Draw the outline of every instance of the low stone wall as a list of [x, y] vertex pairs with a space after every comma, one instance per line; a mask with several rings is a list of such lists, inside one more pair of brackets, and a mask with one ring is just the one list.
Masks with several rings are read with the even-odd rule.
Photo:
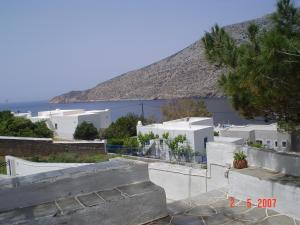
[[254, 149], [250, 147], [244, 147], [243, 150], [247, 155], [248, 164], [251, 166], [259, 167], [286, 174], [300, 177], [300, 154], [298, 153], [286, 152], [279, 152], [271, 150], [263, 149]]
[[60, 170], [21, 177], [16, 177], [0, 180], [0, 224], [42, 224], [46, 225], [63, 224], [79, 225], [84, 224], [90, 225], [95, 224], [107, 224], [130, 225], [142, 224], [167, 216], [165, 191], [163, 189], [149, 181], [148, 166], [146, 163], [122, 159], [101, 163]]
[[21, 159], [16, 157], [10, 156], [5, 156], [5, 160], [7, 163], [7, 174], [11, 176], [25, 176], [39, 173], [44, 172], [48, 172], [61, 169], [75, 167], [86, 165], [90, 165], [92, 163], [51, 163], [33, 162]]
[[85, 141], [67, 142], [55, 142], [51, 139], [45, 138], [30, 138], [10, 137], [0, 136], [0, 156], [12, 155], [15, 156], [25, 156], [44, 155], [48, 155], [52, 153], [66, 152], [66, 151], [82, 153], [93, 152], [105, 153], [106, 151], [104, 142]]

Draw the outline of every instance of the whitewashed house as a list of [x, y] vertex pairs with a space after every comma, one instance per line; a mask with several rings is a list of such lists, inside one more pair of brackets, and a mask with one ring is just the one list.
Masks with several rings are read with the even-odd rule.
[[82, 109], [78, 109], [64, 110], [57, 109], [55, 110], [38, 112], [38, 116], [28, 118], [33, 122], [42, 121], [46, 121], [47, 125], [50, 129], [54, 131], [54, 135], [58, 138], [62, 139], [71, 140], [73, 139], [73, 135], [77, 126], [83, 122], [88, 122], [93, 124], [98, 130], [102, 128], [107, 128], [111, 123], [111, 112], [109, 109], [101, 110], [96, 110], [86, 111]]
[[169, 121], [161, 123], [147, 125], [143, 126], [141, 122], [138, 123], [137, 128], [137, 134], [146, 134], [151, 132], [155, 135], [159, 135], [159, 139], [153, 140], [147, 144], [149, 148], [152, 145], [155, 150], [155, 155], [161, 158], [169, 159], [169, 150], [165, 143], [163, 137], [162, 137], [164, 133], [169, 133], [169, 137], [170, 139], [174, 138], [179, 135], [184, 135], [187, 141], [186, 142], [189, 146], [192, 149], [193, 153], [197, 153], [204, 156], [207, 142], [213, 141], [214, 135], [213, 119], [206, 117], [190, 117], [176, 120]]
[[225, 137], [232, 137], [243, 138], [245, 143], [248, 142], [261, 144], [270, 149], [274, 149], [280, 151], [288, 151], [290, 148], [291, 138], [289, 133], [278, 130], [278, 127], [276, 123], [272, 124], [266, 125], [253, 125], [237, 126], [233, 125], [227, 128], [219, 129], [220, 136]]

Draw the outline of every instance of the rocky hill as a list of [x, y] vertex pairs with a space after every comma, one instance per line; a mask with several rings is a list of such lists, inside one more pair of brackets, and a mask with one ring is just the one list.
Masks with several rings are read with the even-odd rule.
[[[74, 91], [52, 98], [49, 103], [64, 103], [90, 101], [114, 100], [149, 99], [165, 99], [187, 97], [219, 97], [223, 95], [217, 84], [218, 77], [222, 74], [222, 71], [207, 61], [205, 54], [204, 47], [200, 39], [177, 53], [157, 62], [143, 68], [128, 72], [102, 83], [90, 89], [82, 91]], [[261, 26], [266, 27], [270, 27], [270, 22], [267, 16], [261, 18], [236, 24], [230, 25], [225, 27], [226, 31], [230, 33], [233, 38], [240, 42], [246, 38], [246, 29], [251, 22], [255, 22]]]

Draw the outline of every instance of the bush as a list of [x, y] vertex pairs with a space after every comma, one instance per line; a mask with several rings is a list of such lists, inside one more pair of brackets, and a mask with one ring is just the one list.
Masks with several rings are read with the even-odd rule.
[[134, 136], [136, 136], [136, 128], [138, 121], [142, 121], [143, 120], [142, 117], [139, 116], [132, 113], [130, 113], [125, 116], [123, 116], [119, 118], [114, 122], [106, 129], [103, 131], [101, 136], [106, 139], [110, 139], [115, 138], [119, 139], [128, 138]]
[[0, 113], [0, 135], [5, 136], [27, 137], [49, 138], [53, 138], [53, 132], [49, 129], [44, 121], [42, 121], [35, 123], [32, 122], [28, 119], [20, 117], [16, 117], [9, 111], [3, 111], [1, 112]]
[[124, 143], [124, 139], [118, 138], [112, 138], [107, 140], [107, 144], [112, 145], [123, 145]]
[[91, 123], [86, 122], [82, 122], [82, 123], [78, 125], [73, 136], [74, 136], [74, 139], [85, 140], [93, 140], [99, 138], [99, 134], [96, 127]]

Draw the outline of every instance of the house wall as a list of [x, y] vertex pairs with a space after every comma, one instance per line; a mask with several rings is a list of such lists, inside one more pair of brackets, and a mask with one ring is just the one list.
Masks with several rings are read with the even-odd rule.
[[220, 136], [225, 137], [232, 137], [243, 138], [245, 142], [249, 140], [249, 141], [254, 142], [255, 142], [255, 137], [254, 132], [250, 131], [237, 131], [233, 130], [235, 131], [224, 129], [226, 130], [220, 130]]
[[204, 139], [207, 138], [207, 142], [209, 142], [213, 141], [214, 136], [213, 135], [213, 127], [208, 127], [200, 130], [196, 130], [194, 133], [194, 147], [195, 151], [200, 153], [201, 154], [205, 154], [206, 149], [205, 148], [204, 143]]
[[[75, 131], [78, 124], [78, 117], [76, 116], [53, 116], [49, 118], [51, 119], [50, 120], [54, 129], [55, 135], [56, 136], [57, 136], [60, 138], [69, 140], [73, 140], [73, 135]], [[57, 124], [57, 129], [55, 129], [55, 124]]]

